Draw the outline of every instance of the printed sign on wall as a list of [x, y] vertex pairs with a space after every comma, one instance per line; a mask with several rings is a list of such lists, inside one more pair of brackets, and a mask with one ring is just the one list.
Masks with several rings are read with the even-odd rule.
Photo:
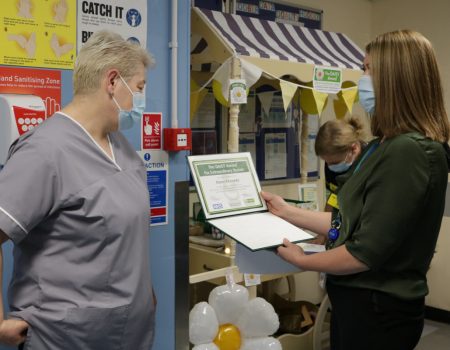
[[141, 139], [141, 148], [144, 150], [157, 150], [161, 149], [161, 145], [162, 117], [162, 113], [144, 113], [142, 118]]
[[167, 224], [168, 208], [168, 167], [169, 163], [168, 154], [166, 151], [158, 150], [143, 150], [137, 152], [144, 164], [147, 172], [147, 182], [150, 198], [150, 226]]
[[45, 118], [49, 117], [61, 109], [61, 72], [57, 70], [31, 69], [15, 67], [0, 67], [0, 93], [5, 94], [34, 95], [41, 98], [45, 106], [46, 113]]
[[0, 48], [1, 46], [0, 64], [6, 65], [72, 69], [75, 61], [76, 26], [76, 0], [55, 0], [51, 1], [33, 0], [3, 0], [0, 20], [3, 25], [0, 35]]
[[94, 32], [104, 29], [113, 31], [121, 35], [124, 39], [138, 43], [145, 48], [146, 46], [147, 24], [147, 0], [103, 0], [101, 1], [78, 1], [78, 9], [77, 30], [78, 34], [77, 49], [80, 50], [82, 46]]

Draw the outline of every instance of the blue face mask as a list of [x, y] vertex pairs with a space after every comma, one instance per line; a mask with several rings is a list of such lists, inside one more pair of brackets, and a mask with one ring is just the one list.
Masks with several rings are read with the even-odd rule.
[[133, 92], [123, 78], [120, 76], [121, 79], [132, 95], [133, 97], [133, 105], [131, 110], [127, 111], [122, 109], [119, 105], [113, 96], [113, 100], [116, 104], [119, 110], [119, 116], [118, 114], [119, 122], [119, 130], [126, 130], [131, 128], [135, 123], [139, 123], [141, 121], [143, 113], [145, 109], [145, 95], [140, 92]]
[[350, 154], [350, 160], [352, 152], [348, 153], [347, 154], [342, 162], [335, 164], [327, 164], [329, 170], [335, 173], [341, 173], [346, 172], [351, 166], [353, 161], [347, 162], [347, 158], [348, 158]]
[[343, 162], [336, 164], [328, 165], [329, 170], [330, 170], [335, 173], [341, 173], [345, 172], [351, 167], [352, 163], [346, 163], [344, 160]]
[[359, 101], [361, 105], [362, 105], [364, 109], [369, 115], [373, 115], [375, 107], [375, 98], [373, 86], [371, 78], [369, 75], [362, 75], [359, 81], [358, 86]]

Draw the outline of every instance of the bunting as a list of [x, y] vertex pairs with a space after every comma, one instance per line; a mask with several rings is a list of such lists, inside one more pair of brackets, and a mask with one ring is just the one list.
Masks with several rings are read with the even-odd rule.
[[282, 94], [283, 101], [284, 107], [285, 112], [287, 112], [289, 106], [296, 92], [298, 87], [297, 84], [291, 83], [287, 81], [283, 80], [280, 80], [280, 86]]

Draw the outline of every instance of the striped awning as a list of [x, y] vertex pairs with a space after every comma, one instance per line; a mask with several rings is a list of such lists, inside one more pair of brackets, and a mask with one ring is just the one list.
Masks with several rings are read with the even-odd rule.
[[265, 71], [278, 77], [285, 75], [293, 75], [303, 81], [311, 80], [314, 66], [318, 65], [342, 68], [344, 80], [356, 81], [360, 75], [364, 56], [364, 52], [344, 34], [311, 29], [295, 25], [224, 13], [205, 9], [193, 8], [192, 17], [192, 33], [195, 38], [191, 53], [191, 64], [219, 64], [232, 55], [237, 55], [260, 67]]

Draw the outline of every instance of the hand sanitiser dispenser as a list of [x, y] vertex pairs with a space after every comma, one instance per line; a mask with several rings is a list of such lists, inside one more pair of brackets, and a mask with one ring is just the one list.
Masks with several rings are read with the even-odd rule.
[[3, 166], [7, 158], [9, 147], [16, 138], [40, 124], [46, 119], [46, 109], [43, 101], [39, 96], [14, 94], [0, 94], [0, 171]]

